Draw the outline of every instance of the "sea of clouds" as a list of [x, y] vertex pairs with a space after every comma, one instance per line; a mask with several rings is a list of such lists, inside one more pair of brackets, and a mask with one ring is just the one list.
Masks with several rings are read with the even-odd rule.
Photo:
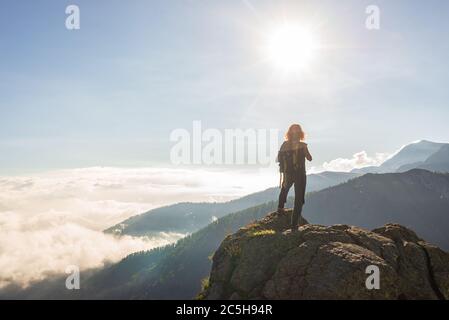
[[[130, 253], [148, 249], [174, 242], [186, 235], [177, 233], [161, 233], [150, 238], [139, 238], [126, 236], [118, 238], [101, 231], [131, 216], [148, 211], [153, 208], [182, 201], [226, 201], [268, 187], [262, 180], [269, 181], [259, 174], [260, 180], [250, 179], [246, 176], [255, 172], [220, 170], [149, 168], [130, 169], [122, 168], [87, 168], [83, 169], [60, 170], [25, 176], [0, 176], [0, 288], [12, 284], [26, 286], [32, 282], [42, 280], [51, 275], [64, 273], [67, 266], [76, 265], [83, 269], [100, 267], [110, 262], [118, 261]], [[235, 181], [253, 181], [243, 189]]]

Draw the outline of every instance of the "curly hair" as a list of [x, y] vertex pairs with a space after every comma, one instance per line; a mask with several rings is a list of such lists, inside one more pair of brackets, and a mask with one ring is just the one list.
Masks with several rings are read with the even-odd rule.
[[287, 141], [298, 140], [303, 141], [305, 138], [305, 133], [302, 128], [299, 124], [292, 124], [285, 135], [285, 140]]

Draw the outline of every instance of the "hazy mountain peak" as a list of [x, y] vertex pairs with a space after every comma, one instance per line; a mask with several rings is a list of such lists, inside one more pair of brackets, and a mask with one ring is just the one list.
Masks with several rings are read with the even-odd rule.
[[384, 173], [400, 171], [403, 172], [413, 168], [417, 168], [418, 167], [431, 156], [440, 150], [442, 146], [449, 145], [446, 143], [434, 142], [425, 139], [410, 143], [402, 147], [382, 164], [377, 167], [368, 167], [354, 170], [351, 172], [364, 173]]

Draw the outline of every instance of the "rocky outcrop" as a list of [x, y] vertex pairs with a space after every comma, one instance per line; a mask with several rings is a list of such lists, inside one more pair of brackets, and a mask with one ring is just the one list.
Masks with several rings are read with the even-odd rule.
[[[400, 225], [389, 224], [371, 231], [348, 225], [336, 225], [328, 227], [308, 224], [304, 220], [298, 232], [287, 232], [291, 211], [283, 214], [273, 213], [261, 221], [249, 225], [226, 238], [214, 255], [212, 268], [208, 286], [200, 296], [207, 299], [449, 299], [449, 254], [419, 238], [414, 232]], [[367, 289], [366, 282], [368, 276], [367, 267], [373, 265], [379, 268], [380, 289]]]

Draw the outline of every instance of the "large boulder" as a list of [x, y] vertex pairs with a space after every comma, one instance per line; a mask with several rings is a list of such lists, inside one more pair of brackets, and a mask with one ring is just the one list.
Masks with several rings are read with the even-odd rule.
[[[388, 224], [372, 231], [346, 225], [322, 226], [308, 224], [303, 220], [298, 232], [288, 231], [291, 211], [282, 214], [272, 213], [261, 221], [252, 224], [227, 237], [213, 256], [213, 264], [207, 288], [199, 296], [208, 299], [445, 299], [449, 298], [449, 254], [419, 238], [414, 232], [400, 225]], [[380, 289], [367, 289], [366, 282], [371, 270], [366, 268], [373, 265], [379, 268]]]

